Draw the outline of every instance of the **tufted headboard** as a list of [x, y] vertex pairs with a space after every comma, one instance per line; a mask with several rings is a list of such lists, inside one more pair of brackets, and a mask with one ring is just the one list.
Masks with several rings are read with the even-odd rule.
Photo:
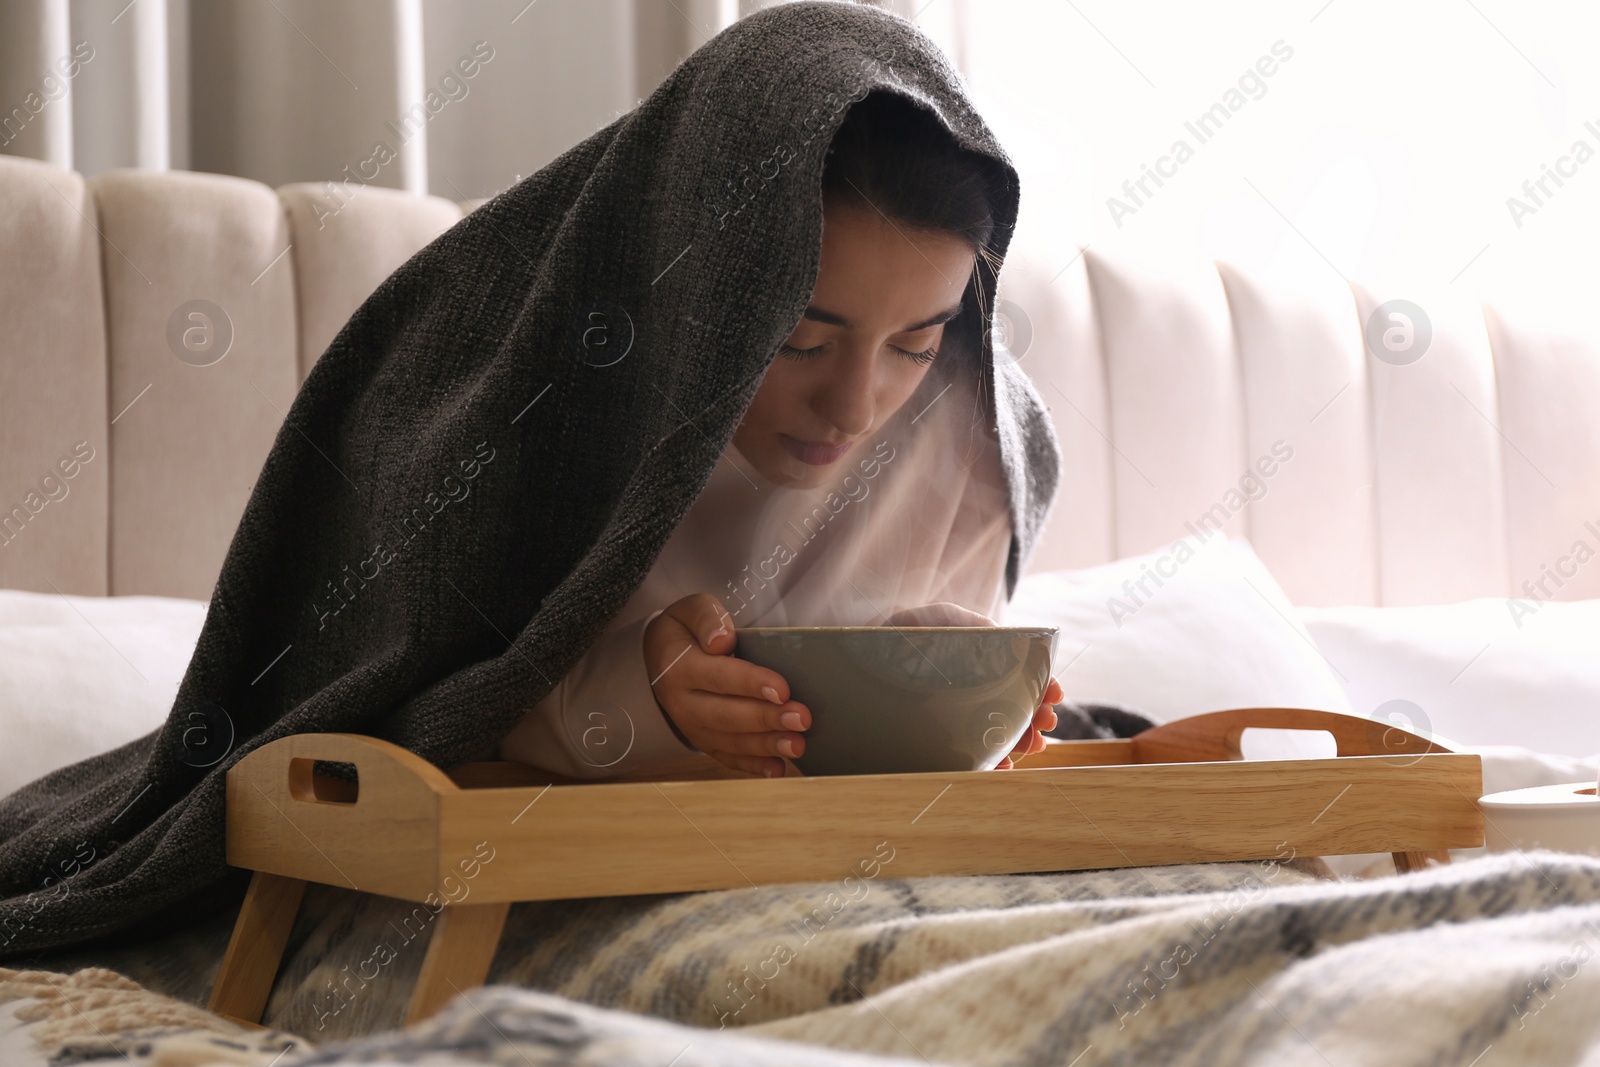
[[[1376, 360], [1363, 346], [1363, 327], [1390, 295], [1343, 283], [1278, 290], [1224, 265], [1199, 264], [1187, 273], [1138, 268], [1088, 251], [1062, 268], [1013, 256], [1001, 285], [1009, 345], [1049, 405], [1065, 453], [1061, 493], [1030, 570], [1085, 566], [1161, 547], [1198, 529], [1246, 536], [1297, 604], [1429, 604], [1483, 596], [1528, 595], [1524, 581], [1561, 600], [1600, 593], [1600, 456], [1600, 342], [1512, 324], [1488, 309], [1401, 293], [1424, 308], [1431, 336], [1420, 358]], [[207, 599], [254, 478], [301, 380], [350, 313], [386, 275], [473, 206], [354, 184], [271, 188], [238, 178], [182, 172], [110, 172], [91, 180], [32, 161], [0, 158], [0, 587], [84, 594], [153, 594]]]
[[[207, 599], [248, 494], [299, 384], [350, 313], [394, 268], [461, 217], [462, 207], [449, 201], [360, 185], [267, 187], [253, 181], [199, 173], [114, 171], [90, 180], [37, 162], [0, 157], [0, 320], [6, 324], [0, 344], [0, 587], [87, 594], [153, 594]], [[94, 458], [73, 464], [73, 450], [82, 441]]]
[[1007, 294], [1030, 320], [1034, 340], [1021, 358], [1048, 404], [1067, 459], [1062, 491], [1033, 569], [1083, 566], [1167, 546], [1179, 536], [1218, 529], [1247, 538], [1296, 605], [1419, 605], [1498, 595], [1568, 600], [1600, 597], [1600, 324], [1580, 335], [1533, 328], [1443, 292], [1377, 293], [1328, 271], [1323, 280], [1275, 287], [1224, 264], [1197, 264], [1190, 270], [1137, 270], [1089, 252], [1052, 277], [1030, 266], [1019, 272]]

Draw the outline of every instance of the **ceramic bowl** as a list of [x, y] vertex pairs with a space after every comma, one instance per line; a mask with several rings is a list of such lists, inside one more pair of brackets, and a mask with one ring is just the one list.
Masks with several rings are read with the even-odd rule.
[[1479, 805], [1485, 817], [1486, 848], [1489, 852], [1541, 848], [1600, 856], [1600, 799], [1596, 793], [1596, 781], [1591, 781], [1532, 787], [1489, 794], [1480, 798]]
[[802, 756], [793, 761], [804, 775], [824, 775], [991, 770], [1021, 741], [1049, 681], [1056, 628], [984, 627], [840, 627], [755, 627], [736, 630], [737, 656], [780, 673], [788, 682], [792, 697], [813, 712]]

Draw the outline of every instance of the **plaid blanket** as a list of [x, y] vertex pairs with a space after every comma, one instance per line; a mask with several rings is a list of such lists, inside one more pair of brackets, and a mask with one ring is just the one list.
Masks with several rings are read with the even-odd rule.
[[[1301, 859], [1017, 876], [895, 879], [892, 850], [880, 850], [847, 881], [706, 893], [516, 905], [486, 988], [470, 992], [421, 1025], [397, 1029], [426, 942], [411, 904], [311, 886], [265, 1020], [275, 1032], [245, 1035], [215, 1017], [208, 1028], [172, 1020], [155, 1036], [63, 1023], [51, 1034], [56, 1063], [148, 1050], [135, 1064], [213, 1062], [171, 1050], [220, 1040], [235, 1063], [258, 1065], [399, 1061], [422, 1064], [641, 1064], [940, 1062], [1028, 1064], [1508, 1064], [1593, 1062], [1600, 1054], [1600, 978], [1589, 964], [1600, 948], [1600, 859], [1545, 852], [1497, 854], [1428, 871], [1358, 882], [1328, 881]], [[151, 1002], [203, 1002], [227, 933], [223, 921], [101, 959], [147, 982]], [[12, 973], [0, 1000], [39, 972]], [[77, 1013], [62, 1004], [58, 1023]], [[94, 961], [52, 960], [69, 968]]]

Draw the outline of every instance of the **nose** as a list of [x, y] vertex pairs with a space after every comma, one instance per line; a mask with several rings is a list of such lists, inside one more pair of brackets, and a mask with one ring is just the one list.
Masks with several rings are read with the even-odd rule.
[[866, 433], [873, 426], [875, 407], [875, 387], [874, 374], [876, 363], [871, 352], [854, 347], [842, 351], [824, 385], [816, 395], [813, 404], [814, 411], [842, 434], [853, 437]]

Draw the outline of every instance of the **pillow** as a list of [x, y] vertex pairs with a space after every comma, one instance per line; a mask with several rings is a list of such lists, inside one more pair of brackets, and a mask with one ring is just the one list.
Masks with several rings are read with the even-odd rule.
[[[1296, 707], [1350, 713], [1352, 709], [1341, 684], [1299, 621], [1281, 588], [1245, 541], [1213, 536], [1180, 540], [1168, 549], [1082, 570], [1034, 573], [1023, 578], [1001, 618], [1004, 625], [1059, 627], [1053, 670], [1070, 702], [1120, 705], [1160, 722], [1207, 712], [1242, 707]], [[1246, 731], [1246, 755], [1255, 758], [1309, 758], [1333, 755], [1332, 737], [1324, 733]]]
[[107, 751], [152, 731], [164, 723], [195, 646], [208, 607], [205, 602], [161, 597], [85, 597], [0, 590], [0, 738], [0, 797], [55, 769]]
[[1577, 758], [1600, 751], [1600, 601], [1550, 602], [1489, 598], [1448, 605], [1380, 608], [1358, 607], [1299, 609], [1297, 613], [1318, 645], [1342, 675], [1349, 700], [1360, 714], [1372, 714], [1384, 707], [1401, 708], [1447, 747], [1513, 746]]
[[1483, 795], [1531, 787], [1578, 782], [1595, 782], [1600, 776], [1600, 754], [1582, 758], [1539, 753], [1520, 746], [1504, 745], [1461, 745], [1460, 750], [1479, 754], [1482, 760]]

